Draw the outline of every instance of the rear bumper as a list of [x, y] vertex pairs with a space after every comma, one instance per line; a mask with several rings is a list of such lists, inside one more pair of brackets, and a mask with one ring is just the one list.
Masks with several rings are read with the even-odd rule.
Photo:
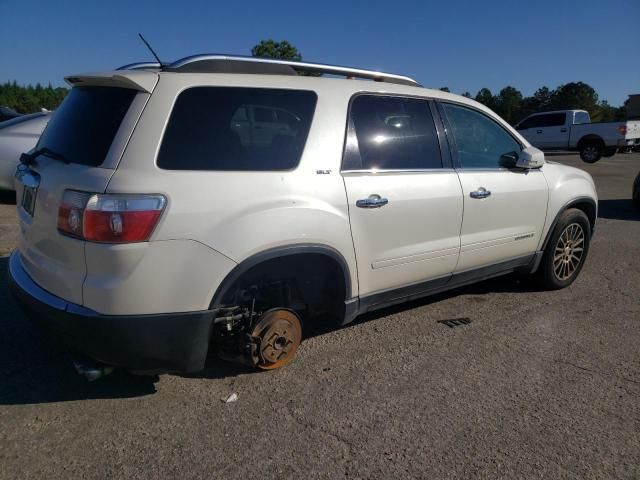
[[107, 364], [139, 371], [193, 372], [203, 369], [208, 349], [213, 313], [209, 311], [145, 315], [102, 315], [92, 310], [66, 301], [49, 293], [37, 285], [29, 276], [23, 267], [19, 252], [13, 251], [9, 263], [9, 285], [14, 297], [22, 308], [34, 321], [59, 337], [63, 342], [98, 361]]

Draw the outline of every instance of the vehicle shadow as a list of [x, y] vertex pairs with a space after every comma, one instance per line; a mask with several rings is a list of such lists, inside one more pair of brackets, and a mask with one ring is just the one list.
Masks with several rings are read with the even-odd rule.
[[[0, 405], [37, 404], [89, 399], [112, 399], [138, 397], [156, 393], [157, 376], [143, 376], [133, 375], [123, 370], [119, 370], [95, 382], [88, 382], [76, 373], [72, 363], [80, 357], [59, 344], [33, 325], [10, 297], [7, 286], [7, 271], [8, 257], [0, 257], [0, 329]], [[356, 328], [365, 323], [393, 314], [427, 305], [464, 294], [477, 295], [499, 292], [528, 292], [537, 291], [535, 283], [524, 277], [516, 275], [508, 275], [376, 311], [362, 315], [345, 328]], [[211, 348], [204, 370], [193, 374], [180, 374], [185, 378], [197, 378], [220, 379], [244, 375], [257, 375], [263, 373], [249, 367], [219, 359]], [[336, 323], [327, 321], [315, 326], [308, 336], [312, 337], [329, 334], [339, 328]]]
[[0, 190], [0, 205], [15, 205], [16, 203], [16, 194], [14, 191], [10, 191]]
[[11, 405], [62, 402], [71, 400], [138, 397], [155, 393], [155, 383], [157, 377], [134, 376], [123, 371], [118, 371], [91, 384], [76, 373], [72, 363], [78, 357], [55, 342], [43, 332], [35, 328], [11, 298], [7, 286], [8, 257], [0, 257], [0, 405]]
[[632, 199], [608, 199], [606, 200], [599, 200], [598, 205], [598, 218], [602, 218], [620, 220], [640, 220], [640, 212], [636, 209]]
[[[501, 276], [465, 286], [460, 287], [437, 294], [387, 307], [361, 315], [350, 326], [354, 326], [401, 312], [437, 303], [445, 300], [463, 295], [475, 295], [480, 296], [492, 293], [529, 293], [541, 291], [534, 278], [514, 273]], [[439, 321], [441, 322], [449, 319], [433, 319], [434, 322]]]

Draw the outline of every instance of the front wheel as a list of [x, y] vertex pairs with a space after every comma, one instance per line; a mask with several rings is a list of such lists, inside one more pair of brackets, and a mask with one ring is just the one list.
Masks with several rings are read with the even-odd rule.
[[598, 142], [591, 141], [585, 143], [580, 149], [580, 158], [586, 163], [592, 164], [597, 162], [602, 157], [604, 149], [602, 144]]
[[617, 153], [618, 149], [617, 147], [609, 147], [604, 150], [602, 156], [605, 158], [609, 158], [613, 156]]
[[578, 276], [585, 262], [589, 249], [591, 233], [591, 225], [585, 213], [577, 209], [568, 209], [561, 215], [545, 249], [538, 273], [543, 286], [549, 290], [565, 288], [570, 285]]

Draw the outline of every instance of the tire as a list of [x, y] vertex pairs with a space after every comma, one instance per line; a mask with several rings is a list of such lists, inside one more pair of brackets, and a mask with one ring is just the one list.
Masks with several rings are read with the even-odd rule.
[[613, 157], [617, 152], [617, 147], [609, 147], [603, 150], [602, 157], [607, 158]]
[[592, 164], [597, 162], [602, 156], [604, 152], [604, 147], [602, 142], [594, 141], [586, 141], [580, 148], [580, 158], [586, 163]]
[[577, 209], [569, 209], [562, 213], [552, 233], [544, 252], [538, 272], [540, 282], [545, 289], [554, 290], [567, 287], [577, 278], [583, 266], [589, 251], [591, 232], [591, 225], [585, 213]]

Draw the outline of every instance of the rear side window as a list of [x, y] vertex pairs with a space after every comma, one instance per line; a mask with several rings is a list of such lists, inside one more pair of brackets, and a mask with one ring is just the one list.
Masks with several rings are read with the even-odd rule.
[[585, 124], [590, 123], [590, 117], [588, 113], [586, 112], [575, 112], [574, 120], [574, 124]]
[[350, 117], [357, 139], [358, 151], [348, 151], [344, 163], [344, 170], [375, 169], [408, 170], [442, 168], [442, 162], [436, 129], [427, 100], [409, 98], [371, 95], [359, 95], [352, 101]]
[[91, 87], [74, 87], [55, 112], [37, 144], [37, 148], [47, 148], [64, 157], [68, 162], [90, 166], [98, 166], [102, 164], [118, 130], [137, 92], [133, 89], [93, 86]]
[[260, 171], [289, 170], [298, 166], [308, 134], [315, 108], [317, 97], [315, 92], [277, 89], [220, 87], [194, 87], [184, 91], [178, 96], [163, 139], [157, 161], [159, 168], [174, 170], [215, 170]]

